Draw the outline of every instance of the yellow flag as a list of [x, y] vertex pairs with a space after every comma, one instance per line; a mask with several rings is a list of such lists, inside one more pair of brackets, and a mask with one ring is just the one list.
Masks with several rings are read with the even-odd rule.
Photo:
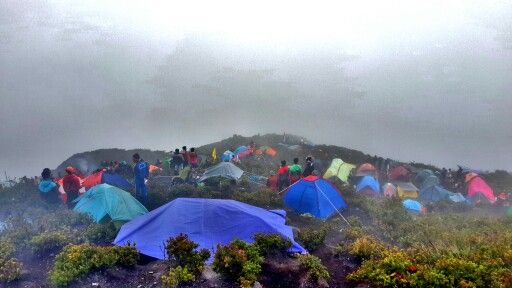
[[217, 161], [217, 152], [215, 146], [212, 151], [212, 154], [211, 155], [214, 161]]

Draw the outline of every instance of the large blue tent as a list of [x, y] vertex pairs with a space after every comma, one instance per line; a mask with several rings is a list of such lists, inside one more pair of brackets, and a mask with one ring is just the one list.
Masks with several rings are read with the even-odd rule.
[[281, 210], [270, 211], [233, 200], [189, 198], [179, 198], [143, 216], [137, 218], [123, 225], [113, 244], [122, 246], [128, 243], [136, 243], [137, 250], [141, 253], [159, 259], [165, 259], [165, 243], [170, 237], [174, 237], [182, 233], [188, 235], [190, 239], [199, 244], [199, 249], [206, 248], [214, 252], [218, 244], [225, 245], [237, 238], [247, 242], [254, 242], [253, 236], [258, 233], [273, 233], [282, 235], [292, 241], [291, 252], [301, 253], [305, 251], [299, 244], [294, 241], [292, 227], [285, 225], [285, 211]]
[[363, 176], [356, 186], [356, 192], [361, 192], [362, 190], [367, 188], [372, 190], [372, 191], [376, 193], [380, 193], [380, 185], [377, 179], [372, 176]]
[[340, 193], [329, 181], [313, 176], [305, 177], [291, 186], [284, 196], [284, 202], [287, 207], [294, 209], [297, 213], [302, 214], [308, 213], [320, 219], [326, 219], [336, 212], [337, 209], [343, 209], [348, 207]]

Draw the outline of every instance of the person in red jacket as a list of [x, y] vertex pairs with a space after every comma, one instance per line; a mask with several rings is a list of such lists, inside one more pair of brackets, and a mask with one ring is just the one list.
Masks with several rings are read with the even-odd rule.
[[281, 161], [281, 166], [278, 170], [278, 187], [279, 191], [281, 191], [290, 185], [290, 175], [288, 166], [286, 165], [286, 161], [284, 160]]
[[75, 175], [75, 170], [72, 166], [68, 166], [65, 170], [67, 174], [63, 178], [63, 188], [65, 192], [67, 195], [67, 204], [69, 209], [75, 208], [74, 207], [75, 203], [73, 203], [74, 200], [79, 197], [79, 190], [82, 188], [80, 179], [79, 177]]
[[189, 163], [192, 169], [193, 168], [198, 168], [198, 156], [196, 152], [195, 153], [195, 148], [191, 148], [189, 154], [188, 152]]
[[277, 192], [278, 185], [278, 179], [274, 171], [272, 171], [271, 170], [270, 175], [267, 180], [267, 187], [271, 189], [272, 191]]

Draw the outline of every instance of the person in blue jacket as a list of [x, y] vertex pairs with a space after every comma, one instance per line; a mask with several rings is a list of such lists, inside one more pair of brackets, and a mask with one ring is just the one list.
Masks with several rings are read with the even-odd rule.
[[142, 204], [146, 204], [148, 193], [147, 188], [145, 184], [145, 180], [149, 177], [149, 165], [142, 159], [138, 153], [134, 153], [132, 161], [135, 163], [134, 170], [134, 176], [136, 191], [136, 197]]

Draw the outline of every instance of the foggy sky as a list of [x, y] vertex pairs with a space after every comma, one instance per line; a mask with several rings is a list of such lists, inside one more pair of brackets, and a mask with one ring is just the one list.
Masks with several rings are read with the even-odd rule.
[[379, 1], [339, 2], [334, 8], [330, 2], [312, 1], [309, 5], [286, 1], [274, 4], [266, 0], [253, 7], [243, 7], [236, 1], [190, 2], [150, 1], [144, 4], [122, 1], [87, 1], [85, 5], [71, 1], [40, 1], [0, 0], [0, 170], [14, 176], [39, 174], [43, 167], [53, 168], [72, 154], [99, 148], [145, 148], [170, 150], [182, 145], [197, 146], [237, 134], [249, 135], [271, 132], [286, 132], [304, 136], [317, 143], [334, 144], [405, 161], [416, 161], [451, 167], [461, 164], [483, 169], [512, 169], [512, 4], [502, 1], [400, 1], [381, 5]]

